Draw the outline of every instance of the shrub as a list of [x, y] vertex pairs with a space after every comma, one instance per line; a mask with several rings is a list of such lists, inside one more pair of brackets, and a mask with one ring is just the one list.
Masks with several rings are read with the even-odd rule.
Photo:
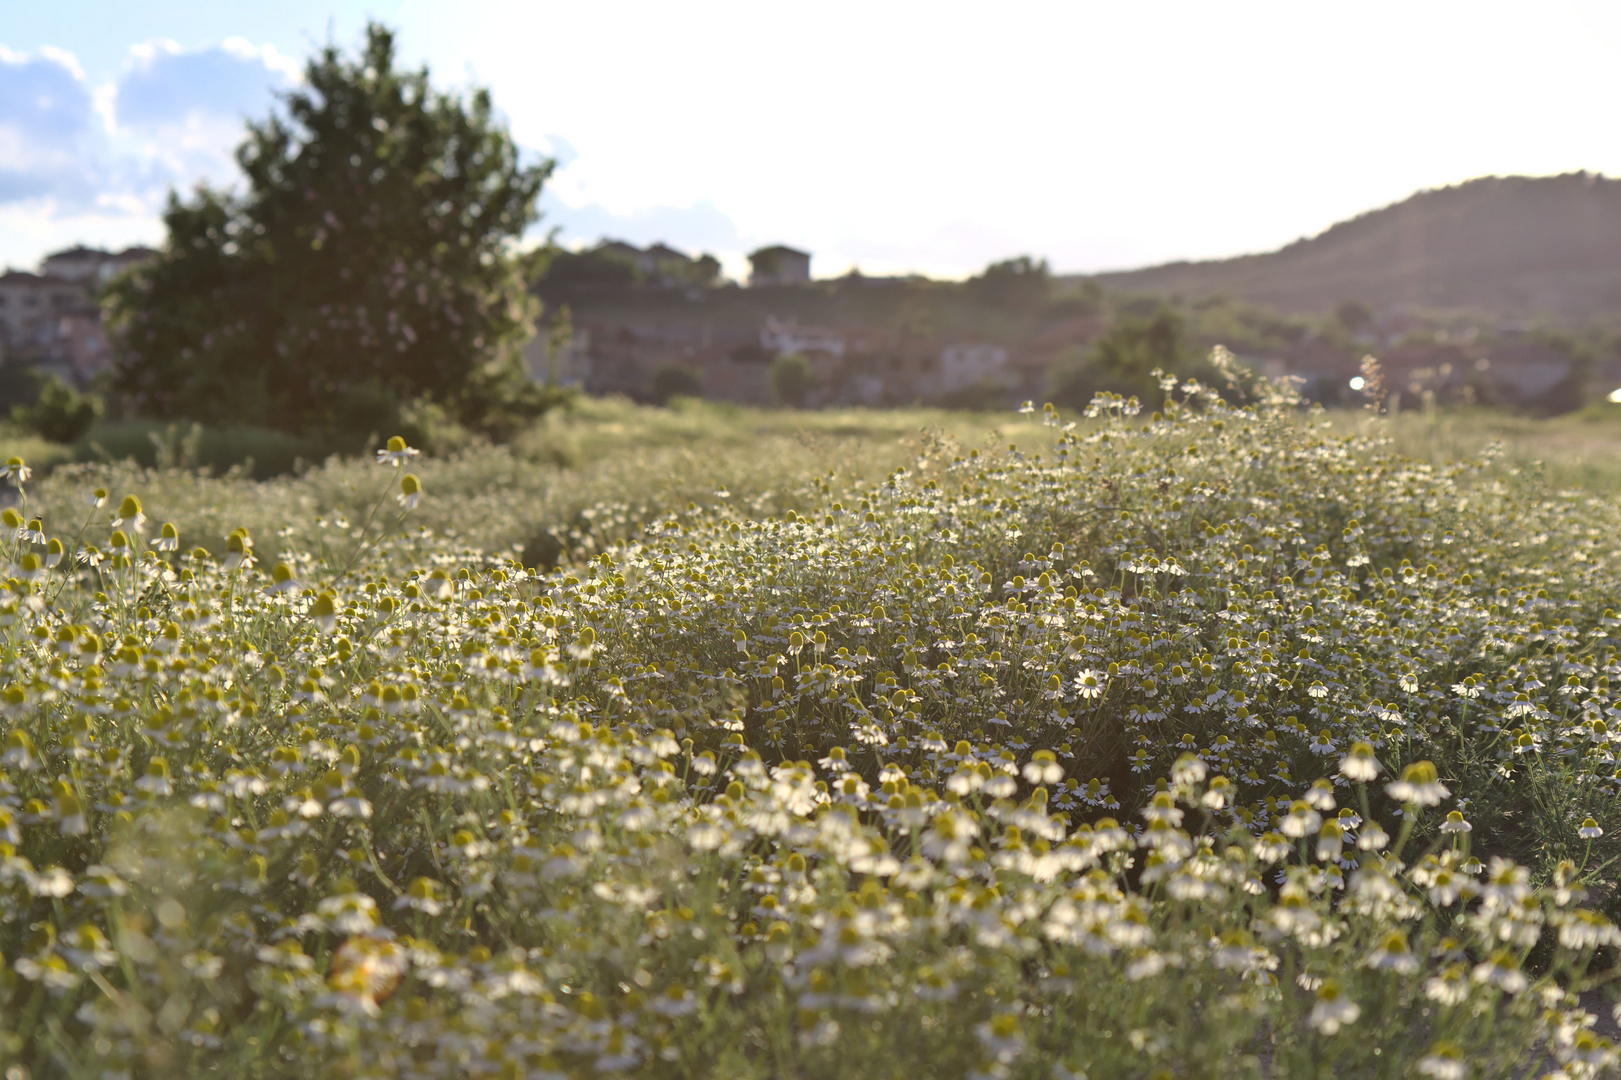
[[147, 420], [100, 424], [88, 431], [74, 446], [74, 456], [81, 462], [132, 462], [147, 468], [166, 470], [195, 470], [223, 476], [234, 472], [258, 480], [296, 472], [301, 465], [316, 465], [330, 455], [361, 450], [364, 445], [349, 441], [340, 442], [330, 436], [299, 436], [272, 429], [244, 425], [221, 429], [198, 424], [164, 423]]
[[41, 383], [37, 400], [31, 406], [15, 406], [12, 411], [12, 422], [50, 441], [61, 444], [71, 444], [81, 438], [104, 412], [104, 404], [98, 396], [83, 394], [55, 375], [49, 375]]
[[703, 397], [703, 387], [699, 373], [690, 367], [679, 365], [666, 365], [655, 371], [649, 380], [648, 397], [654, 404], [665, 405], [675, 397], [698, 398]]
[[778, 357], [772, 362], [768, 375], [773, 397], [778, 404], [796, 408], [803, 408], [815, 384], [815, 377], [808, 359], [802, 355], [792, 354]]
[[1084, 409], [1099, 392], [1137, 398], [1150, 406], [1161, 399], [1156, 369], [1206, 379], [1212, 372], [1191, 350], [1182, 318], [1175, 310], [1162, 304], [1149, 315], [1122, 314], [1102, 337], [1083, 353], [1073, 352], [1061, 356], [1049, 373], [1049, 395], [1060, 407]]

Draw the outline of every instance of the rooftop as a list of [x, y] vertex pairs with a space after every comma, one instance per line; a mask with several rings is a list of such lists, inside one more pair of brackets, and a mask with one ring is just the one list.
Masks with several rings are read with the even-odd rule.
[[806, 258], [810, 258], [810, 253], [782, 245], [773, 245], [756, 250], [749, 255], [750, 261], [762, 258], [773, 258], [786, 255]]

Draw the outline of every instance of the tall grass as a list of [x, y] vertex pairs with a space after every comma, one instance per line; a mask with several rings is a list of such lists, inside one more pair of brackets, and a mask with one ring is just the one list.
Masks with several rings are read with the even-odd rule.
[[[809, 477], [833, 473], [846, 479], [879, 477], [916, 457], [928, 431], [985, 445], [1008, 420], [1029, 420], [906, 410], [763, 411], [687, 401], [665, 410], [617, 400], [587, 402], [550, 416], [510, 446], [479, 445], [441, 458], [423, 458], [416, 467], [433, 496], [416, 516], [417, 523], [490, 551], [528, 551], [528, 562], [550, 564], [570, 553], [590, 555], [607, 544], [633, 537], [645, 523], [668, 511], [729, 501], [763, 514], [804, 507], [800, 489]], [[255, 484], [239, 472], [220, 473], [200, 466], [200, 455], [178, 447], [163, 468], [130, 460], [62, 464], [36, 484], [31, 504], [55, 528], [69, 528], [85, 515], [84, 492], [96, 489], [141, 491], [153, 515], [176, 524], [189, 543], [219, 552], [232, 529], [248, 527], [268, 555], [285, 543], [342, 547], [365, 517], [373, 495], [373, 466], [364, 459], [332, 456], [299, 472]]]
[[1595, 404], [1580, 412], [1552, 418], [1523, 417], [1491, 410], [1458, 408], [1405, 412], [1371, 421], [1367, 412], [1351, 411], [1330, 413], [1336, 431], [1368, 431], [1370, 423], [1387, 437], [1398, 452], [1414, 458], [1438, 463], [1475, 460], [1487, 453], [1497, 458], [1509, 469], [1540, 476], [1553, 487], [1571, 487], [1609, 494], [1621, 489], [1621, 405]]

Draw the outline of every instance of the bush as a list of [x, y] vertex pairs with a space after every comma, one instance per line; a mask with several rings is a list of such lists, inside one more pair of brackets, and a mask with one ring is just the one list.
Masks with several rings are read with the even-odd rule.
[[950, 391], [940, 396], [936, 402], [940, 408], [981, 412], [1002, 412], [1008, 408], [1009, 391], [1004, 385], [992, 379], [982, 379], [975, 384]]
[[317, 464], [332, 454], [360, 452], [365, 447], [352, 442], [336, 443], [329, 437], [293, 435], [273, 429], [243, 426], [220, 429], [197, 424], [161, 423], [154, 421], [126, 421], [95, 426], [74, 446], [74, 457], [83, 462], [133, 462], [147, 468], [203, 471], [223, 475], [234, 471], [257, 480], [296, 472], [301, 465]]
[[658, 405], [666, 405], [676, 397], [697, 398], [703, 397], [703, 386], [699, 373], [690, 367], [679, 365], [666, 365], [655, 371], [649, 380], [648, 393], [649, 400]]
[[15, 406], [12, 411], [12, 421], [19, 426], [55, 443], [70, 444], [81, 438], [104, 412], [104, 404], [98, 396], [82, 394], [54, 374], [46, 377], [41, 384], [37, 400], [30, 406]]
[[1100, 392], [1136, 398], [1152, 409], [1163, 397], [1154, 370], [1206, 379], [1211, 370], [1189, 346], [1182, 318], [1174, 309], [1161, 305], [1148, 315], [1121, 314], [1105, 334], [1084, 353], [1073, 352], [1060, 357], [1049, 373], [1049, 397], [1062, 408], [1082, 409]]
[[425, 397], [410, 403], [399, 411], [397, 431], [412, 445], [430, 454], [441, 456], [463, 450], [472, 443], [474, 437], [467, 427], [457, 421], [451, 410]]
[[803, 408], [815, 384], [815, 378], [809, 360], [801, 354], [778, 356], [772, 363], [768, 375], [773, 397], [778, 404], [796, 408]]

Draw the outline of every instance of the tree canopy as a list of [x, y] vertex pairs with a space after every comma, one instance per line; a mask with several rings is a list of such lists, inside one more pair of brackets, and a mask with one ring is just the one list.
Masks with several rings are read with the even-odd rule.
[[531, 270], [515, 243], [538, 218], [536, 203], [553, 162], [525, 163], [484, 89], [460, 96], [433, 89], [426, 69], [398, 69], [392, 32], [373, 22], [357, 56], [329, 45], [306, 65], [304, 81], [264, 120], [251, 123], [236, 156], [247, 183], [241, 192], [199, 187], [189, 200], [172, 193], [165, 215], [169, 238], [159, 259], [113, 283], [107, 299], [121, 353], [116, 385], [150, 415], [306, 429], [379, 430], [417, 402], [428, 402], [474, 426], [493, 429], [544, 409], [548, 394], [525, 377], [520, 352], [539, 311], [524, 284]]
[[1049, 375], [1051, 399], [1065, 408], [1084, 408], [1099, 391], [1137, 397], [1152, 406], [1162, 400], [1154, 370], [1204, 378], [1208, 368], [1189, 344], [1183, 319], [1174, 309], [1160, 304], [1149, 315], [1122, 314], [1102, 337], [1098, 338], [1087, 352], [1060, 358]]
[[969, 293], [984, 302], [999, 305], [1028, 305], [1045, 301], [1051, 287], [1051, 270], [1046, 260], [1024, 255], [990, 264], [980, 275], [969, 279], [966, 283]]

